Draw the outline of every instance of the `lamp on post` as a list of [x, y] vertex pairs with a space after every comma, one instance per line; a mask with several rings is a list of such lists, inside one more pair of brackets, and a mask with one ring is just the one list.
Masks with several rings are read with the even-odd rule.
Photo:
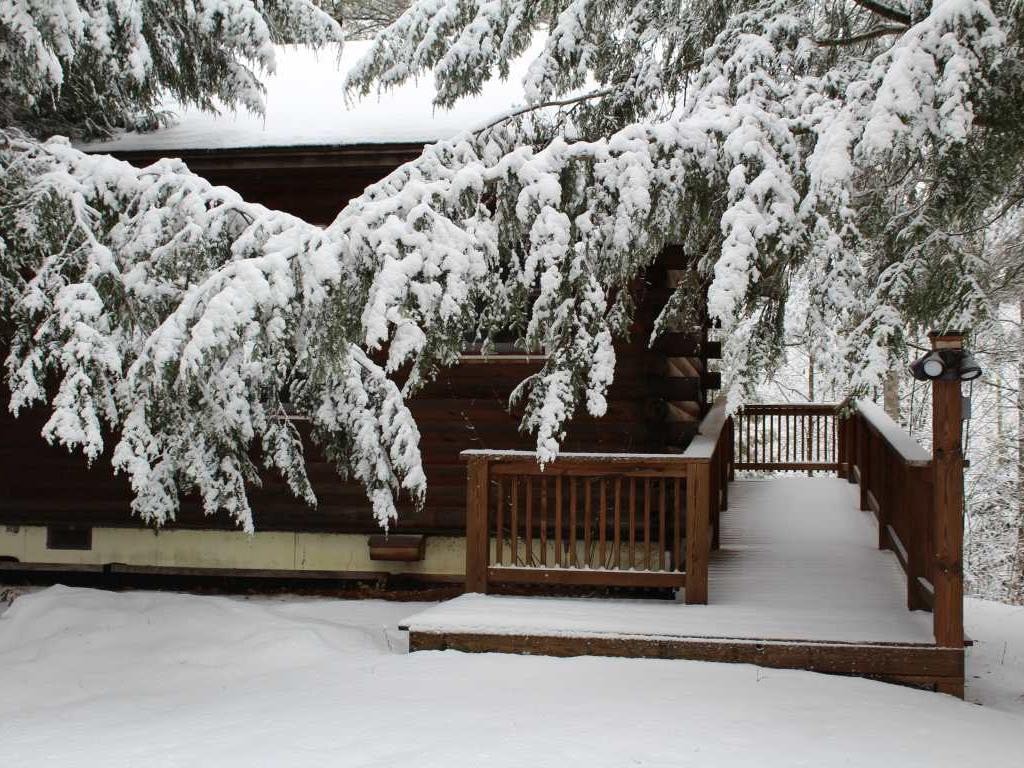
[[[909, 366], [911, 374], [917, 381], [938, 381], [947, 382], [972, 381], [982, 376], [982, 370], [971, 353], [959, 347], [934, 348]], [[950, 339], [956, 336], [962, 345], [962, 334], [948, 333], [940, 336], [934, 333], [930, 334], [935, 344], [935, 339]]]

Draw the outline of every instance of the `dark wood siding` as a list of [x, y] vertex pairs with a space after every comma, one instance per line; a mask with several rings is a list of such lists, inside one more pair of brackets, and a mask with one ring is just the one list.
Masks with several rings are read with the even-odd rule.
[[[519, 418], [507, 410], [508, 393], [537, 365], [514, 362], [472, 362], [446, 372], [410, 402], [421, 432], [421, 448], [428, 479], [428, 502], [419, 513], [404, 509], [397, 530], [412, 533], [463, 533], [465, 511], [465, 466], [458, 453], [467, 448], [532, 448], [533, 440], [518, 431]], [[129, 512], [130, 492], [126, 479], [113, 476], [108, 454], [89, 467], [82, 456], [46, 444], [39, 435], [48, 413], [40, 408], [14, 419], [6, 409], [6, 395], [0, 422], [0, 524], [51, 524], [86, 523], [96, 526], [136, 525]], [[309, 471], [320, 503], [315, 510], [294, 499], [279, 477], [268, 474], [261, 489], [253, 489], [251, 497], [258, 530], [304, 530], [371, 533], [376, 529], [361, 485], [341, 480], [334, 467], [324, 460], [311, 443], [307, 449]], [[664, 428], [658, 408], [647, 401], [647, 352], [638, 346], [620, 349], [617, 380], [610, 393], [608, 413], [602, 420], [583, 415], [572, 423], [564, 446], [566, 450], [655, 451], [664, 449]], [[194, 501], [186, 500], [175, 526], [232, 528], [226, 515], [206, 517]]]

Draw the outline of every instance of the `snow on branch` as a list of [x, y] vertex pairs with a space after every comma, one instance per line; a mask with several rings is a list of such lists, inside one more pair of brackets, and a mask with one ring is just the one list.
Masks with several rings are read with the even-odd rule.
[[274, 44], [300, 42], [318, 46], [342, 40], [341, 25], [314, 0], [193, 0], [181, 3], [146, 0], [99, 2], [92, 0], [63, 0], [57, 3], [28, 0], [5, 0], [0, 6], [0, 117], [3, 125], [17, 125], [35, 131], [43, 125], [80, 134], [102, 134], [123, 127], [152, 126], [162, 120], [161, 99], [170, 95], [180, 104], [208, 108], [241, 106], [256, 112], [263, 112], [261, 72], [274, 71]]
[[[854, 390], [877, 384], [909, 324], [976, 317], [986, 311], [980, 264], [959, 232], [979, 209], [980, 192], [965, 193], [979, 111], [990, 108], [1008, 40], [990, 6], [981, 0], [938, 0], [900, 36], [864, 39], [858, 46], [819, 46], [838, 32], [814, 0], [762, 0], [739, 5], [612, 0], [421, 0], [379, 37], [347, 81], [353, 94], [393, 86], [430, 69], [437, 79], [440, 106], [477, 91], [527, 49], [535, 52], [526, 83], [534, 107], [430, 147], [347, 205], [325, 230], [242, 201], [229, 190], [212, 187], [172, 160], [141, 169], [77, 152], [61, 139], [41, 143], [5, 130], [0, 147], [0, 275], [4, 315], [13, 330], [7, 364], [14, 408], [50, 402], [47, 438], [99, 457], [107, 434], [119, 434], [113, 461], [132, 478], [137, 513], [157, 523], [174, 518], [180, 489], [196, 491], [208, 512], [226, 508], [245, 530], [254, 527], [245, 489], [259, 482], [260, 463], [282, 473], [295, 495], [314, 503], [294, 415], [306, 417], [321, 451], [364, 486], [382, 526], [394, 519], [403, 493], [421, 503], [425, 490], [416, 426], [404, 403], [472, 340], [487, 343], [501, 331], [546, 354], [544, 367], [515, 391], [541, 462], [554, 460], [574, 415], [603, 415], [616, 364], [614, 346], [633, 326], [633, 287], [666, 243], [678, 243], [699, 270], [696, 295], [707, 289], [707, 307], [675, 295], [656, 326], [670, 330], [705, 312], [721, 325], [725, 377], [737, 398], [778, 361], [791, 293], [800, 298], [799, 319], [823, 370]], [[267, 37], [240, 14], [238, 33], [258, 56]], [[991, 182], [1010, 165], [988, 162]]]

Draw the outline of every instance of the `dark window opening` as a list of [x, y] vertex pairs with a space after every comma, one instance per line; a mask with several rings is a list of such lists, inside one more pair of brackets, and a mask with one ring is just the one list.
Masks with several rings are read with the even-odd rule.
[[92, 528], [80, 526], [47, 526], [46, 547], [53, 550], [92, 550]]

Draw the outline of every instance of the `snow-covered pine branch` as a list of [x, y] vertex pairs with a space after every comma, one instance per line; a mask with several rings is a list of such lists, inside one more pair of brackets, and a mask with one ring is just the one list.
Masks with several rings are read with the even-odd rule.
[[[465, 342], [512, 329], [527, 347], [546, 351], [546, 364], [516, 391], [543, 462], [556, 456], [568, 422], [580, 409], [601, 416], [615, 367], [614, 341], [628, 333], [632, 319], [631, 286], [667, 242], [680, 242], [708, 285], [709, 313], [722, 324], [725, 372], [737, 397], [778, 360], [791, 285], [809, 298], [801, 320], [823, 368], [845, 387], [876, 383], [907, 324], [970, 320], [986, 309], [981, 275], [960, 233], [999, 195], [1000, 182], [1020, 160], [1020, 144], [1001, 148], [985, 125], [1006, 108], [1019, 55], [1016, 17], [979, 0], [938, 0], [899, 36], [866, 37], [852, 46], [817, 44], [878, 23], [864, 3], [764, 0], [736, 4], [613, 0], [422, 0], [382, 35], [348, 82], [360, 94], [434, 71], [440, 105], [477, 91], [541, 36], [542, 45], [526, 76], [530, 109], [433, 146], [352, 201], [325, 230], [248, 204], [168, 161], [140, 171], [108, 159], [83, 156], [59, 139], [42, 144], [7, 131], [0, 152], [0, 227], [5, 317], [12, 341], [8, 366], [15, 407], [46, 399], [50, 380], [58, 382], [48, 436], [96, 456], [106, 427], [120, 435], [114, 463], [131, 475], [138, 513], [157, 522], [174, 516], [179, 489], [198, 490], [208, 510], [226, 508], [248, 530], [253, 526], [244, 486], [259, 479], [253, 456], [282, 472], [297, 495], [312, 501], [297, 433], [286, 415], [305, 414], [329, 457], [364, 483], [382, 524], [394, 516], [397, 493], [421, 498], [425, 489], [415, 427], [404, 402], [441, 367], [454, 364]], [[662, 329], [680, 323], [694, 297], [680, 293], [658, 323]], [[986, 186], [965, 191], [965, 173], [980, 173]], [[248, 91], [235, 82], [235, 104]]]
[[379, 522], [385, 527], [395, 515], [395, 498], [402, 490], [421, 501], [425, 490], [415, 426], [398, 390], [380, 367], [346, 339], [357, 334], [366, 294], [352, 287], [369, 284], [373, 276], [340, 260], [341, 248], [319, 229], [291, 216], [246, 203], [229, 189], [212, 186], [176, 161], [166, 160], [140, 170], [110, 157], [85, 155], [58, 138], [42, 144], [7, 132], [0, 137], [0, 231], [4, 232], [2, 290], [10, 333], [7, 368], [13, 410], [49, 401], [53, 412], [43, 431], [46, 438], [95, 458], [104, 450], [104, 435], [120, 435], [113, 449], [114, 466], [128, 473], [135, 493], [134, 509], [145, 519], [158, 523], [173, 519], [181, 490], [199, 493], [208, 512], [226, 509], [246, 531], [254, 528], [244, 485], [260, 481], [252, 456], [256, 447], [266, 467], [279, 469], [297, 497], [316, 503], [306, 473], [301, 440], [289, 415], [309, 414], [315, 439], [345, 474], [350, 469], [366, 487]]
[[101, 133], [124, 127], [154, 126], [163, 120], [162, 105], [167, 96], [182, 105], [195, 105], [209, 109], [240, 107], [262, 112], [261, 72], [274, 70], [274, 43], [302, 42], [317, 45], [343, 39], [340, 24], [323, 8], [336, 6], [335, 0], [187, 0], [178, 3], [159, 0], [3, 0], [0, 9], [0, 126], [20, 126], [37, 135], [43, 130], [71, 132], [79, 135]]
[[[502, 125], [517, 159], [529, 145], [531, 157], [572, 157], [551, 167], [549, 195], [527, 219], [544, 220], [549, 240], [601, 254], [621, 281], [636, 276], [664, 240], [678, 238], [709, 280], [709, 313], [722, 323], [726, 372], [736, 397], [778, 359], [788, 285], [805, 279], [815, 304], [805, 315], [826, 367], [843, 385], [862, 390], [880, 380], [907, 323], [968, 323], [988, 310], [966, 248], [941, 232], [984, 206], [951, 205], [951, 190], [978, 135], [976, 112], [989, 108], [1011, 70], [1001, 65], [1018, 55], [1015, 33], [1008, 40], [1000, 18], [981, 0], [939, 0], [897, 36], [865, 36], [854, 46], [818, 45], [841, 34], [831, 27], [873, 29], [878, 11], [863, 4], [767, 1], [731, 4], [594, 1], [500, 3], [433, 0], [416, 4], [386, 32], [349, 76], [349, 90], [363, 94], [432, 70], [441, 107], [476, 91], [529, 46], [531, 25], [549, 19], [543, 45], [524, 81], [528, 101], [539, 105], [591, 86], [602, 95], [563, 110], [540, 109], [535, 121]], [[495, 194], [523, 206], [521, 186], [499, 179]], [[591, 258], [585, 261], [606, 294], [626, 283], [606, 280]], [[509, 247], [534, 251], [508, 226]], [[604, 184], [610, 164], [616, 167], [614, 184]], [[477, 143], [499, 132], [492, 127]], [[585, 238], [576, 228], [585, 219]]]

